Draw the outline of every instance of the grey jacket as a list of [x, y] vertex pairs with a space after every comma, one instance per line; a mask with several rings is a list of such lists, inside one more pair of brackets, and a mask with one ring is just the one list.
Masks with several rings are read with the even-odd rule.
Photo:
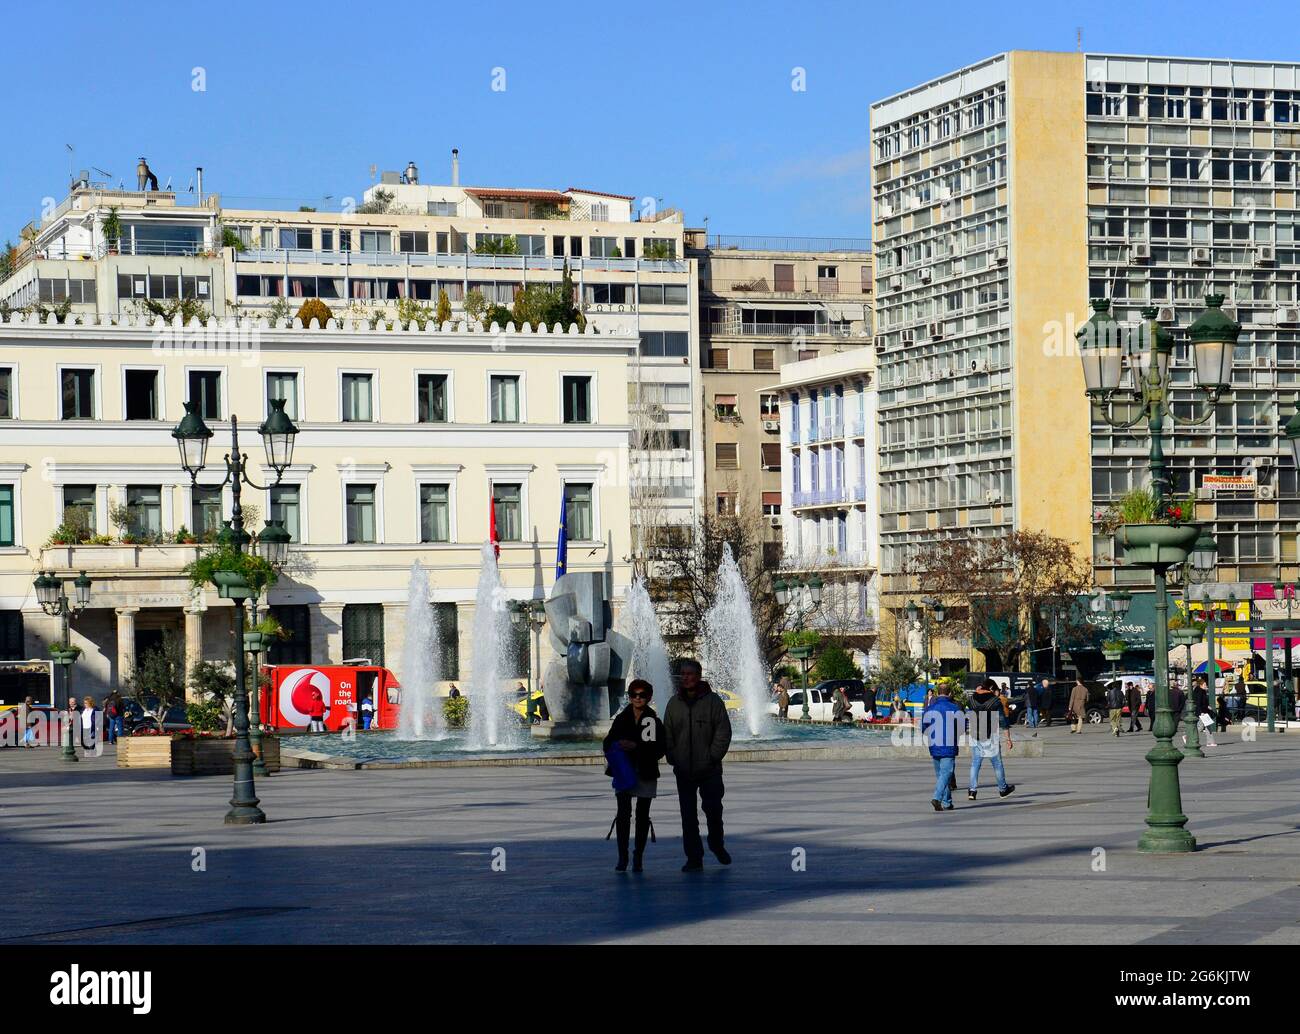
[[693, 700], [679, 692], [670, 699], [665, 710], [666, 759], [677, 775], [702, 778], [721, 773], [723, 759], [728, 751], [731, 739], [731, 727], [724, 703], [705, 682], [701, 682], [701, 693]]

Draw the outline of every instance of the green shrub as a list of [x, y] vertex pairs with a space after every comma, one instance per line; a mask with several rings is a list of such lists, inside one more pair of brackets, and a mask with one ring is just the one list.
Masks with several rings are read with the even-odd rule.
[[182, 571], [189, 577], [193, 588], [214, 584], [213, 575], [219, 571], [237, 572], [243, 576], [245, 582], [259, 595], [266, 587], [274, 584], [278, 576], [270, 563], [254, 553], [240, 552], [227, 542], [219, 542], [216, 546], [203, 552]]
[[206, 700], [201, 702], [190, 702], [186, 704], [186, 718], [196, 731], [215, 731], [224, 727], [225, 722], [220, 700]]
[[851, 653], [841, 644], [835, 643], [827, 646], [818, 657], [815, 666], [810, 674], [815, 681], [851, 679], [863, 679], [862, 669], [853, 661]]
[[469, 714], [469, 701], [464, 695], [457, 697], [446, 697], [443, 702], [443, 712], [445, 723], [448, 728], [461, 728], [467, 726]]
[[309, 327], [312, 319], [316, 319], [320, 327], [324, 328], [328, 320], [333, 317], [332, 311], [327, 304], [317, 298], [313, 298], [304, 302], [296, 314], [296, 318], [300, 320], [304, 327]]

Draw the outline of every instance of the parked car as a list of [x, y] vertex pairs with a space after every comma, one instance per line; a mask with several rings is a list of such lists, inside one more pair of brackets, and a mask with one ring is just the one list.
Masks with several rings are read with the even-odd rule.
[[[1074, 679], [1048, 679], [1051, 687], [1051, 709], [1043, 709], [1041, 702], [1043, 676], [1038, 676], [1034, 682], [1040, 702], [1039, 709], [1040, 724], [1050, 717], [1053, 722], [1065, 722], [1070, 698], [1074, 684]], [[1108, 720], [1109, 710], [1106, 700], [1106, 688], [1103, 682], [1096, 680], [1085, 680], [1088, 693], [1086, 720], [1092, 725]], [[1023, 722], [1025, 718], [1025, 704], [1028, 682], [1014, 685], [1010, 698], [1013, 722]]]
[[[862, 680], [827, 680], [809, 688], [809, 716], [811, 720], [828, 722], [832, 720], [835, 691], [840, 687], [844, 688], [849, 700], [851, 718], [856, 721], [865, 719], [865, 688]], [[802, 718], [804, 696], [801, 686], [790, 690], [789, 717]], [[768, 704], [768, 713], [775, 715], [780, 710], [775, 702]]]
[[164, 707], [157, 697], [145, 697], [144, 706], [135, 698], [124, 698], [123, 703], [124, 732], [131, 736], [137, 729], [153, 728], [165, 733], [185, 731], [191, 729], [191, 725], [186, 716], [186, 709], [183, 703], [173, 703]]

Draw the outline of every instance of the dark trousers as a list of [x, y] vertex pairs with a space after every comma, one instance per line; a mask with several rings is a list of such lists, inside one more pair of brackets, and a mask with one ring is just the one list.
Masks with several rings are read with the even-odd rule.
[[[616, 792], [616, 823], [617, 842], [619, 861], [625, 862], [628, 854], [629, 836], [632, 824], [632, 791]], [[649, 814], [653, 798], [638, 796], [635, 800], [636, 822], [634, 848], [637, 859], [642, 856], [647, 842], [650, 826]]]
[[676, 778], [681, 814], [684, 852], [688, 861], [702, 861], [704, 850], [700, 839], [696, 797], [698, 793], [707, 823], [707, 839], [710, 849], [715, 850], [723, 846], [723, 808], [722, 801], [725, 790], [721, 772], [701, 778], [678, 774]]
[[1136, 731], [1139, 732], [1144, 731], [1136, 708], [1130, 707], [1130, 721], [1127, 731], [1132, 732]]

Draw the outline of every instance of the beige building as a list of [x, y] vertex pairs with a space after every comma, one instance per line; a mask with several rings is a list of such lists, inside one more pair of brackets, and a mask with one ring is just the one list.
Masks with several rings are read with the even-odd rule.
[[702, 230], [687, 231], [688, 255], [698, 263], [700, 287], [701, 436], [704, 465], [704, 504], [713, 512], [752, 512], [763, 516], [769, 564], [779, 565], [782, 539], [782, 442], [780, 428], [780, 393], [769, 387], [782, 366], [860, 348], [870, 340], [873, 284], [869, 241], [854, 239], [707, 237]]
[[[616, 598], [629, 584], [628, 371], [640, 344], [633, 333], [490, 333], [461, 326], [377, 330], [349, 323], [314, 329], [245, 321], [207, 328], [154, 327], [128, 317], [87, 317], [84, 325], [12, 315], [0, 329], [0, 629], [8, 655], [42, 657], [60, 628], [38, 608], [31, 583], [40, 568], [68, 578], [83, 570], [94, 580], [91, 607], [74, 622], [72, 641], [84, 651], [75, 675], [82, 690], [101, 694], [168, 632], [183, 638], [189, 661], [232, 657], [232, 607], [209, 590], [193, 594], [181, 571], [230, 512], [230, 487], [220, 488], [232, 417], [240, 417], [240, 444], [258, 484], [269, 483], [256, 430], [272, 398], [281, 398], [300, 429], [292, 465], [279, 486], [242, 492], [263, 518], [282, 519], [294, 537], [289, 564], [265, 601], [293, 636], [276, 650], [279, 659], [322, 662], [362, 656], [399, 667], [409, 569], [418, 558], [428, 569], [446, 641], [443, 671], [453, 680], [466, 677], [479, 552], [495, 507], [503, 579], [510, 598], [541, 598], [553, 582], [558, 524], [563, 504], [569, 533], [569, 571], [603, 571]], [[196, 402], [214, 433], [208, 467], [192, 487], [171, 435], [187, 401]], [[528, 643], [516, 643], [513, 676], [526, 673]]]

